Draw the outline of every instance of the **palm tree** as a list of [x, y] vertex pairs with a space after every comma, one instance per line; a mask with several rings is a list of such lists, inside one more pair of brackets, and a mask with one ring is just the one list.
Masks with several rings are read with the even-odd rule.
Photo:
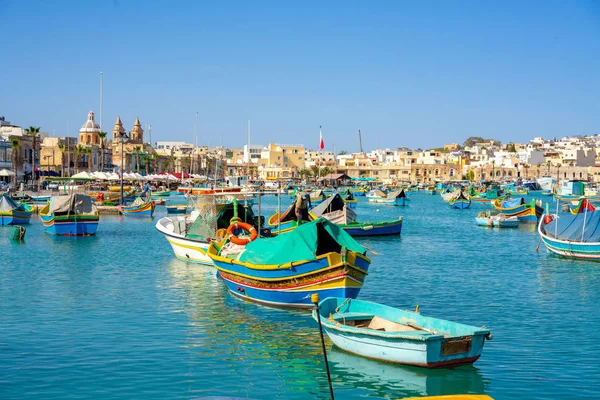
[[18, 138], [14, 137], [12, 139], [11, 137], [12, 157], [13, 169], [15, 174], [14, 175], [14, 184], [16, 187], [17, 181], [17, 173], [19, 165], [20, 155], [20, 141]]
[[38, 127], [30, 126], [29, 128], [24, 131], [27, 135], [32, 137], [32, 170], [35, 174], [36, 159], [37, 141], [37, 135], [38, 135], [40, 131], [40, 127]]
[[101, 164], [100, 171], [103, 171], [104, 169], [105, 157], [105, 139], [107, 135], [107, 132], [102, 131], [98, 133], [99, 138], [100, 136], [101, 146]]
[[176, 171], [176, 163], [177, 159], [176, 156], [170, 156], [169, 160], [168, 160], [173, 167], [173, 173], [177, 172]]
[[530, 165], [526, 164], [524, 166], [526, 177], [527, 180], [528, 178], [528, 170], [530, 167]]
[[85, 154], [86, 150], [86, 148], [80, 144], [81, 145], [76, 146], [75, 149], [75, 164], [77, 172], [78, 174], [79, 172], [79, 168], [80, 164], [79, 163], [81, 159], [83, 154]]
[[61, 152], [61, 177], [65, 176], [64, 175], [64, 154], [65, 146], [63, 143], [59, 143], [57, 146]]
[[309, 169], [303, 168], [297, 173], [299, 174], [301, 178], [310, 176], [311, 172]]
[[155, 175], [158, 171], [158, 162], [159, 156], [157, 153], [153, 153], [151, 157], [151, 158], [153, 161], [153, 172]]
[[562, 165], [561, 163], [557, 163], [556, 165], [557, 169], [557, 184], [559, 183], [560, 179], [560, 168]]
[[85, 153], [87, 157], [87, 162], [88, 172], [91, 172], [92, 166], [92, 156], [93, 152], [91, 147], [89, 147], [85, 149]]
[[320, 169], [318, 165], [314, 165], [310, 167], [310, 169], [315, 180], [315, 184], [318, 178]]
[[134, 152], [136, 155], [136, 168], [138, 174], [139, 172], [140, 158], [140, 154], [142, 147], [138, 145], [134, 147]]
[[320, 176], [322, 177], [326, 176], [331, 173], [332, 173], [332, 169], [329, 167], [326, 166], [320, 169]]
[[547, 164], [548, 169], [547, 167], [547, 173], [548, 177], [550, 175], [550, 171], [551, 161], [547, 161], [546, 166]]

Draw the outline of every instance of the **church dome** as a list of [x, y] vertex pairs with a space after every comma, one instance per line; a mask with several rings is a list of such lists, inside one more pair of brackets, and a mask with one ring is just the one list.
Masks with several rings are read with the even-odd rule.
[[94, 114], [91, 110], [88, 114], [88, 119], [83, 125], [80, 130], [80, 133], [96, 133], [101, 131], [100, 128], [99, 124], [95, 122], [94, 118]]

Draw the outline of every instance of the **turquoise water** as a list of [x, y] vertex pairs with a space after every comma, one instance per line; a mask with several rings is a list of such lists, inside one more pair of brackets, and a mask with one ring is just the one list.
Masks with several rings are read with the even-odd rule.
[[[125, 219], [115, 216], [102, 217], [96, 238], [57, 238], [47, 235], [35, 215], [22, 244], [9, 242], [10, 229], [0, 229], [3, 253], [0, 271], [0, 399], [27, 398], [195, 398], [223, 396], [258, 399], [301, 399], [328, 398], [328, 390], [316, 325], [307, 313], [268, 308], [239, 300], [228, 293], [211, 268], [176, 261], [167, 242], [153, 227], [160, 213], [153, 219]], [[383, 398], [460, 393], [485, 393], [497, 399], [587, 399], [600, 397], [600, 345], [596, 333], [600, 328], [600, 263], [564, 260], [547, 254], [543, 246], [537, 254], [538, 238], [533, 225], [504, 230], [475, 227], [474, 218], [484, 205], [465, 210], [452, 210], [437, 196], [413, 193], [411, 206], [403, 208], [369, 205], [363, 197], [356, 211], [362, 221], [405, 216], [402, 237], [361, 240], [363, 244], [381, 254], [372, 257], [372, 266], [360, 298], [412, 310], [418, 303], [422, 314], [490, 328], [495, 338], [486, 343], [481, 359], [472, 366], [438, 370], [396, 366], [355, 357], [328, 346], [336, 399]], [[276, 200], [269, 197], [264, 208], [274, 210]]]

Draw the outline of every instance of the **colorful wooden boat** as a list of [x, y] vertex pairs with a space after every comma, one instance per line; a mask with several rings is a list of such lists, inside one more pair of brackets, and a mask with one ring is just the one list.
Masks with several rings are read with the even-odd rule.
[[371, 236], [394, 235], [400, 235], [402, 227], [402, 217], [393, 220], [372, 222], [360, 222], [356, 221], [356, 215], [353, 210], [349, 209], [342, 199], [339, 194], [335, 194], [309, 212], [310, 218], [315, 220], [322, 217], [334, 223], [339, 227], [352, 236]]
[[357, 196], [365, 196], [368, 191], [366, 188], [362, 187], [356, 188], [357, 187], [350, 189], [353, 194]]
[[352, 223], [337, 225], [347, 233], [354, 237], [357, 236], [373, 236], [396, 235], [401, 235], [403, 217], [400, 217], [396, 220], [367, 222], [352, 222]]
[[31, 196], [31, 200], [33, 204], [38, 204], [40, 205], [45, 204], [50, 200], [51, 196]]
[[94, 235], [97, 230], [99, 219], [99, 215], [92, 198], [86, 195], [78, 194], [53, 197], [39, 212], [40, 217], [47, 233], [62, 236], [87, 236]]
[[185, 214], [187, 211], [188, 210], [188, 206], [186, 205], [168, 205], [164, 208], [166, 208], [168, 214]]
[[465, 209], [469, 208], [471, 204], [471, 200], [468, 195], [461, 191], [456, 195], [449, 200], [448, 203], [452, 208], [461, 209]]
[[591, 204], [587, 198], [581, 198], [573, 207], [569, 206], [571, 214], [578, 214], [586, 212], [595, 211], [596, 207]]
[[18, 225], [29, 224], [34, 210], [32, 206], [15, 202], [9, 195], [5, 194], [0, 197], [0, 225]]
[[325, 200], [327, 197], [323, 191], [321, 190], [318, 190], [311, 192], [309, 196], [311, 203], [314, 205], [318, 204]]
[[356, 208], [358, 201], [357, 199], [351, 190], [348, 190], [341, 192], [340, 195], [343, 200], [349, 207], [353, 209]]
[[571, 215], [562, 215], [558, 218], [554, 215], [544, 214], [538, 226], [538, 232], [542, 241], [548, 250], [552, 253], [569, 258], [579, 259], [600, 260], [600, 217], [600, 211], [592, 211]]
[[151, 200], [147, 202], [139, 197], [130, 205], [124, 206], [119, 206], [120, 212], [125, 216], [133, 216], [137, 217], [148, 216], [152, 217], [155, 209], [155, 202]]
[[518, 227], [520, 223], [517, 216], [508, 217], [500, 213], [496, 210], [489, 210], [485, 211], [481, 211], [475, 219], [478, 226], [482, 226], [504, 228]]
[[317, 293], [321, 296], [339, 296], [356, 298], [368, 273], [370, 259], [366, 257], [366, 250], [346, 233], [334, 224], [324, 219], [318, 220], [301, 225], [287, 234], [269, 238], [262, 238], [249, 243], [240, 251], [239, 247], [229, 248], [225, 240], [219, 243], [211, 242], [207, 254], [212, 260], [220, 275], [230, 292], [239, 297], [256, 302], [274, 306], [298, 308], [312, 308], [311, 294]]
[[150, 194], [151, 197], [169, 197], [171, 194], [171, 192], [169, 191], [152, 191]]
[[[181, 260], [193, 263], [212, 265], [212, 261], [205, 255], [210, 240], [219, 239], [229, 225], [231, 220], [236, 214], [237, 205], [237, 216], [244, 222], [251, 224], [256, 227], [257, 219], [253, 212], [252, 208], [241, 203], [236, 205], [232, 203], [223, 205], [205, 203], [206, 207], [197, 207], [188, 215], [167, 216], [160, 219], [155, 226], [157, 230], [163, 234], [171, 246], [176, 257]], [[215, 200], [211, 198], [206, 201]]]
[[[319, 304], [319, 312], [322, 325], [332, 342], [341, 349], [360, 356], [387, 362], [431, 368], [454, 366], [474, 363], [481, 355], [485, 340], [491, 340], [492, 334], [488, 329], [476, 327], [436, 318], [423, 316], [416, 312], [406, 311], [381, 304], [359, 300], [336, 297], [323, 299]], [[313, 313], [313, 318], [317, 320], [317, 309]]]
[[161, 198], [156, 198], [153, 200], [156, 206], [162, 206], [166, 204], [166, 203], [165, 199]]
[[495, 209], [496, 209], [508, 217], [516, 216], [522, 222], [537, 222], [537, 219], [543, 214], [543, 209], [540, 202], [533, 200], [529, 203], [525, 202], [525, 198], [521, 198], [506, 200], [497, 199], [492, 203]]

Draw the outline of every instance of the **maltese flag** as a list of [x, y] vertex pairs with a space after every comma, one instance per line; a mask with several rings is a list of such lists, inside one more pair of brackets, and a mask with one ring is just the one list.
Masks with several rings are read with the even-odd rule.
[[322, 151], [324, 148], [324, 139], [323, 141], [321, 126], [320, 127], [320, 142], [319, 147]]

